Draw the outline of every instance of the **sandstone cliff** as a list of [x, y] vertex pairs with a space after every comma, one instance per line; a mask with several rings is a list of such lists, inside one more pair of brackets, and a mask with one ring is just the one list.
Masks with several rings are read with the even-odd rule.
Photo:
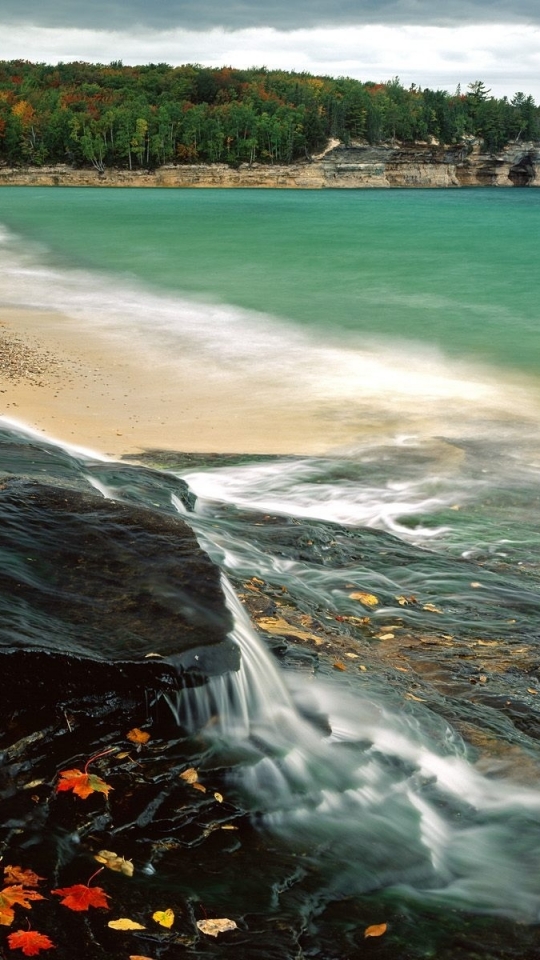
[[478, 142], [449, 146], [426, 143], [372, 146], [364, 144], [348, 146], [334, 145], [317, 159], [282, 166], [243, 165], [238, 169], [233, 169], [224, 164], [168, 165], [153, 171], [106, 170], [103, 175], [92, 169], [74, 169], [66, 165], [38, 168], [18, 168], [0, 167], [0, 185], [70, 186], [213, 187], [297, 188], [308, 189], [415, 187], [430, 188], [473, 186], [540, 186], [540, 143], [510, 143], [497, 154], [484, 154]]

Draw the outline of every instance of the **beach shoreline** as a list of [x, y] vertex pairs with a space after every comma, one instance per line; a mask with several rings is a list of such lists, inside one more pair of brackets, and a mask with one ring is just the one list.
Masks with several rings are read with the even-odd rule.
[[283, 455], [320, 455], [351, 442], [352, 427], [321, 407], [292, 405], [289, 398], [256, 377], [237, 379], [233, 371], [225, 371], [205, 356], [203, 373], [193, 370], [193, 360], [174, 357], [174, 364], [152, 363], [152, 356], [130, 343], [126, 336], [111, 337], [89, 329], [80, 319], [51, 311], [7, 306], [0, 308], [0, 415], [64, 444], [81, 446], [114, 458], [137, 455], [151, 450], [180, 451], [195, 453]]

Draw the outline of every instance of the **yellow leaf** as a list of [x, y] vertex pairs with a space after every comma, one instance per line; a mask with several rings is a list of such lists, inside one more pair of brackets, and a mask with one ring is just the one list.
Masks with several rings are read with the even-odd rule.
[[360, 602], [369, 607], [372, 607], [378, 605], [379, 601], [375, 595], [361, 591], [357, 591], [349, 594], [349, 598]]
[[202, 784], [198, 782], [194, 782], [191, 784], [193, 788], [203, 793], [206, 793], [206, 787]]
[[418, 702], [426, 702], [426, 700], [422, 698], [420, 698], [411, 693], [406, 693], [405, 696], [407, 699], [412, 700]]
[[396, 599], [399, 605], [403, 606], [407, 606], [407, 605], [416, 603], [416, 597], [411, 595], [412, 596], [407, 596], [401, 595], [403, 596], [397, 596]]
[[113, 920], [108, 922], [108, 927], [112, 929], [124, 931], [133, 930], [142, 930], [147, 928], [137, 922], [132, 920], [128, 918], [121, 918], [117, 920]]
[[536, 689], [532, 688], [527, 688], [527, 692], [528, 692], [533, 695], [537, 695], [538, 691]]
[[197, 921], [197, 928], [202, 932], [208, 935], [216, 937], [220, 933], [232, 930], [237, 928], [235, 921], [225, 918], [219, 919], [209, 919]]
[[194, 768], [189, 768], [179, 775], [181, 779], [185, 781], [190, 784], [196, 783], [198, 779], [198, 771]]
[[170, 928], [173, 924], [175, 919], [174, 911], [169, 908], [163, 911], [157, 911], [153, 913], [152, 918], [157, 923], [166, 928]]
[[134, 866], [132, 862], [126, 860], [114, 852], [105, 850], [101, 850], [94, 858], [97, 862], [102, 864], [109, 869], [115, 872], [119, 872], [126, 876], [130, 877], [133, 876], [134, 870]]
[[394, 639], [395, 635], [392, 633], [386, 633], [382, 634], [378, 634], [377, 639], [384, 641], [385, 640]]
[[218, 792], [215, 792], [214, 794], [214, 798], [218, 803], [222, 803], [224, 799], [222, 795]]
[[440, 613], [440, 615], [443, 611], [434, 605], [435, 604], [428, 603], [423, 606], [424, 610], [429, 612]]
[[148, 956], [136, 955], [129, 955], [129, 960], [152, 960], [152, 958], [146, 957]]
[[149, 740], [151, 738], [149, 733], [142, 730], [138, 728], [132, 728], [126, 735], [127, 739], [136, 744], [146, 744]]
[[236, 826], [231, 824], [225, 824], [221, 826], [222, 831], [223, 830], [236, 830], [240, 829]]
[[385, 933], [387, 929], [387, 923], [379, 924], [368, 926], [364, 932], [364, 938], [373, 937], [377, 937], [381, 936]]

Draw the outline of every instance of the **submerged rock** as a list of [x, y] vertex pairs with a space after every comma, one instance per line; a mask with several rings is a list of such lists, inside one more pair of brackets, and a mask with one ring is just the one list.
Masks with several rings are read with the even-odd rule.
[[140, 696], [145, 690], [204, 682], [206, 676], [238, 668], [238, 652], [228, 635], [233, 623], [221, 588], [219, 570], [199, 546], [191, 529], [180, 517], [103, 498], [99, 495], [12, 479], [0, 491], [0, 662], [4, 684], [4, 707], [23, 704], [27, 692], [36, 704], [104, 694]]

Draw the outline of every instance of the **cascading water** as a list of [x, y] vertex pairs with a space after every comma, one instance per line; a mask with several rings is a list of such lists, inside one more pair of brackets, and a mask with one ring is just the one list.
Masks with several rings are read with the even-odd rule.
[[[242, 665], [238, 672], [166, 698], [179, 724], [191, 734], [204, 733], [217, 753], [235, 757], [229, 779], [257, 815], [259, 825], [306, 858], [319, 873], [328, 899], [385, 890], [409, 898], [507, 916], [535, 924], [540, 918], [540, 880], [535, 866], [540, 855], [540, 795], [535, 791], [480, 774], [468, 760], [465, 745], [450, 727], [427, 710], [415, 719], [390, 710], [378, 698], [363, 697], [328, 681], [299, 679], [287, 686], [273, 661], [256, 636], [232, 588], [223, 581], [235, 622], [234, 637], [241, 649]], [[318, 713], [318, 721], [309, 720], [309, 714]]]

